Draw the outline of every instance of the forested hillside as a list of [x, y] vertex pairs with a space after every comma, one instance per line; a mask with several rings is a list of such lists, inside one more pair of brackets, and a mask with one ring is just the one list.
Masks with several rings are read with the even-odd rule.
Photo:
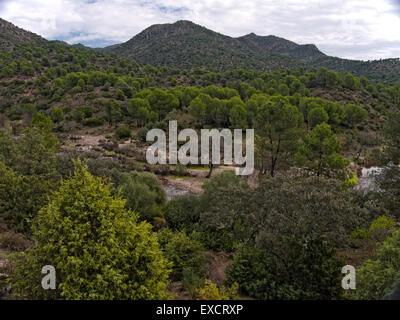
[[[152, 27], [125, 44], [102, 51], [40, 39], [1, 20], [0, 29], [9, 40], [0, 50], [0, 288], [6, 298], [45, 299], [230, 299], [238, 298], [273, 299], [380, 299], [392, 295], [400, 273], [399, 187], [400, 133], [400, 86], [376, 82], [385, 71], [368, 74], [369, 63], [359, 74], [372, 75], [373, 80], [348, 73], [342, 60], [327, 57], [314, 46], [299, 46], [283, 39], [250, 35], [234, 40], [187, 22]], [[180, 165], [150, 165], [146, 160], [146, 133], [153, 128], [167, 129], [170, 120], [177, 120], [179, 128], [255, 129], [255, 173], [248, 177], [235, 176], [234, 166]], [[341, 286], [341, 267], [348, 264], [358, 267], [357, 291], [344, 291]], [[373, 165], [382, 167], [374, 188], [357, 188], [361, 169]], [[40, 286], [42, 265], [53, 264], [57, 270], [57, 290], [44, 291]], [[165, 182], [185, 186], [185, 195], [169, 197]], [[137, 60], [119, 55], [134, 55]]]
[[222, 71], [234, 68], [255, 69], [270, 71], [285, 69], [293, 70], [299, 67], [307, 69], [325, 67], [336, 72], [349, 72], [357, 76], [366, 76], [375, 83], [381, 82], [389, 85], [399, 83], [400, 63], [399, 59], [388, 59], [373, 61], [359, 61], [327, 56], [323, 53], [313, 44], [299, 45], [293, 42], [274, 36], [258, 36], [253, 33], [237, 38], [225, 36], [188, 21], [179, 21], [173, 24], [154, 25], [135, 36], [127, 42], [104, 48], [104, 52], [130, 57], [141, 63], [188, 69], [199, 67], [217, 71]]

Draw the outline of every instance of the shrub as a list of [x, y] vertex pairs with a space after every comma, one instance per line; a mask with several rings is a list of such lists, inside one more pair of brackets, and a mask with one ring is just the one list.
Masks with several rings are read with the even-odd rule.
[[199, 220], [199, 210], [200, 200], [198, 196], [192, 195], [183, 195], [170, 200], [167, 204], [165, 208], [165, 218], [169, 227], [174, 230], [185, 230], [189, 232], [195, 230], [195, 227]]
[[169, 229], [165, 229], [158, 234], [160, 244], [162, 247], [166, 258], [173, 263], [173, 269], [170, 277], [172, 281], [179, 281], [184, 279], [185, 275], [189, 273], [200, 279], [204, 279], [205, 271], [205, 267], [207, 260], [207, 254], [205, 253], [205, 249], [201, 242], [189, 236], [184, 232], [173, 232]]
[[104, 123], [104, 119], [102, 118], [88, 118], [84, 120], [83, 124], [89, 126], [89, 127], [93, 127], [102, 126]]
[[288, 239], [288, 250], [284, 255], [274, 254], [274, 247], [267, 250], [262, 250], [246, 245], [241, 245], [235, 255], [232, 263], [227, 270], [228, 284], [237, 282], [242, 291], [252, 297], [265, 300], [274, 299], [336, 299], [341, 297], [340, 269], [343, 264], [333, 258], [334, 252], [332, 248], [326, 245], [321, 241], [316, 241], [304, 243]]
[[358, 268], [357, 277], [357, 287], [355, 297], [359, 299], [382, 299], [391, 289], [397, 278], [400, 268], [400, 230], [396, 230], [393, 235], [381, 244], [376, 251], [376, 259], [372, 260], [368, 260], [362, 264], [362, 266]]
[[146, 137], [148, 130], [146, 127], [144, 127], [140, 128], [137, 132], [136, 131], [135, 138], [142, 142], [146, 142]]
[[62, 109], [58, 107], [51, 109], [51, 111], [50, 116], [52, 121], [56, 123], [60, 122], [64, 120], [64, 113]]
[[119, 139], [130, 138], [131, 136], [131, 131], [127, 126], [123, 125], [116, 130], [116, 137]]
[[220, 288], [210, 280], [206, 280], [203, 287], [195, 290], [194, 293], [194, 299], [199, 300], [234, 300], [238, 298], [238, 286], [236, 282], [230, 287], [221, 286]]
[[[104, 179], [94, 177], [78, 162], [74, 174], [69, 180], [63, 181], [59, 190], [54, 193], [48, 205], [40, 210], [34, 230], [35, 247], [22, 256], [16, 256], [14, 260], [16, 265], [12, 280], [15, 293], [20, 296], [32, 299], [44, 299], [59, 298], [76, 300], [83, 299], [137, 299], [146, 300], [167, 298], [166, 288], [170, 265], [163, 256], [155, 235], [151, 230], [151, 226], [144, 222], [138, 223], [136, 213], [126, 211], [125, 202], [122, 198], [112, 195], [112, 186], [105, 183]], [[44, 290], [39, 286], [42, 266], [52, 264], [57, 271], [57, 290]]]
[[165, 192], [156, 176], [150, 173], [142, 173], [135, 172], [128, 174], [124, 174], [119, 181], [119, 185], [123, 194], [124, 194], [127, 200], [126, 203], [127, 208], [133, 210], [139, 214], [140, 218], [152, 222], [154, 217], [162, 216], [162, 211], [161, 209], [166, 200]]

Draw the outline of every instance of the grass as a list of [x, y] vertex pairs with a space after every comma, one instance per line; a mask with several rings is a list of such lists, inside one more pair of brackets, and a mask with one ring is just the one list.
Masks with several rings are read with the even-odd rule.
[[194, 179], [197, 177], [188, 176], [172, 175], [168, 175], [165, 177], [170, 178], [176, 180], [176, 179], [189, 180]]

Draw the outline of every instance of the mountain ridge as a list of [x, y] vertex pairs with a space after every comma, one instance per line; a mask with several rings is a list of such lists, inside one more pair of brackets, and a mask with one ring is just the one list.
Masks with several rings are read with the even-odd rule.
[[271, 71], [282, 69], [294, 69], [300, 67], [309, 69], [325, 67], [331, 70], [339, 72], [349, 72], [357, 76], [365, 76], [376, 82], [382, 81], [387, 83], [399, 82], [400, 60], [395, 58], [369, 61], [353, 60], [329, 56], [319, 50], [315, 44], [305, 44], [301, 45], [289, 40], [272, 35], [262, 36], [252, 33], [236, 38], [221, 34], [186, 20], [180, 20], [174, 23], [152, 25], [136, 35], [126, 42], [101, 49], [105, 52], [130, 57], [143, 64], [158, 65], [188, 69], [199, 67], [218, 71], [233, 68], [256, 69]]
[[[236, 38], [225, 35], [211, 30], [187, 20], [180, 20], [174, 23], [158, 24], [150, 26], [139, 33], [126, 42], [102, 48], [93, 49], [123, 57], [130, 57], [143, 64], [172, 67], [183, 69], [193, 69], [198, 67], [214, 71], [218, 71], [242, 68], [269, 71], [302, 68], [308, 69], [324, 67], [337, 72], [349, 72], [357, 76], [365, 76], [373, 81], [388, 84], [400, 83], [400, 60], [395, 58], [370, 61], [352, 60], [329, 56], [319, 50], [315, 44], [298, 44], [292, 41], [272, 35], [262, 36], [252, 33]], [[17, 45], [28, 42], [34, 42], [39, 43], [47, 40], [38, 35], [20, 28], [5, 20], [0, 18], [0, 49], [12, 49]], [[75, 46], [85, 46], [77, 44]]]

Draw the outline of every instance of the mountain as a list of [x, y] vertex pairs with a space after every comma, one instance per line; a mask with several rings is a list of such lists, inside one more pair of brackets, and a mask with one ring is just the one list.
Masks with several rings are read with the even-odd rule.
[[[300, 45], [288, 40], [271, 35], [267, 36], [260, 36], [253, 33], [237, 38], [230, 37], [213, 31], [189, 21], [182, 20], [171, 24], [159, 24], [151, 26], [124, 43], [107, 47], [99, 50], [121, 56], [130, 57], [143, 64], [157, 65], [187, 69], [193, 69], [197, 67], [218, 71], [241, 68], [268, 71], [287, 69], [295, 69], [301, 67], [307, 69], [324, 67], [339, 72], [349, 72], [357, 76], [365, 76], [375, 82], [381, 82], [385, 84], [400, 84], [400, 59], [385, 59], [373, 61], [364, 61], [343, 59], [326, 55], [313, 44]], [[0, 18], [0, 49], [12, 49], [16, 46], [25, 43], [43, 43], [47, 40], [38, 35], [20, 28]], [[54, 41], [59, 44], [69, 45], [64, 42]], [[73, 47], [87, 48], [79, 44]]]
[[271, 54], [257, 47], [249, 46], [245, 41], [220, 34], [188, 21], [179, 21], [173, 24], [162, 24], [154, 25], [146, 29], [125, 43], [104, 48], [104, 52], [131, 57], [141, 63], [155, 65], [162, 65], [187, 69], [197, 67], [201, 67], [219, 70], [234, 68], [260, 68], [266, 70], [273, 70], [288, 67], [293, 68], [301, 66], [302, 63], [288, 56], [279, 56], [277, 59], [275, 54]]
[[290, 69], [301, 67], [309, 69], [314, 67], [318, 68], [323, 67], [340, 72], [349, 72], [359, 76], [363, 75], [377, 82], [390, 83], [399, 82], [398, 75], [400, 71], [400, 59], [389, 59], [370, 61], [351, 60], [328, 56], [322, 52], [313, 44], [300, 45], [288, 40], [274, 36], [259, 36], [253, 33], [237, 38], [233, 38], [213, 31], [189, 21], [179, 21], [172, 24], [160, 24], [149, 27], [125, 43], [115, 45], [104, 48], [105, 52], [133, 58], [141, 63], [153, 65], [161, 65], [186, 69], [201, 67], [216, 70], [224, 70], [236, 68], [269, 70]]
[[16, 45], [24, 43], [33, 42], [37, 43], [42, 42], [47, 40], [38, 35], [20, 28], [5, 20], [0, 18], [0, 49], [12, 49]]
[[314, 44], [299, 45], [291, 41], [271, 35], [267, 36], [259, 36], [253, 33], [251, 33], [245, 36], [237, 38], [238, 40], [247, 45], [256, 49], [271, 53], [275, 52], [280, 54], [294, 58], [306, 63], [317, 59], [325, 56]]

